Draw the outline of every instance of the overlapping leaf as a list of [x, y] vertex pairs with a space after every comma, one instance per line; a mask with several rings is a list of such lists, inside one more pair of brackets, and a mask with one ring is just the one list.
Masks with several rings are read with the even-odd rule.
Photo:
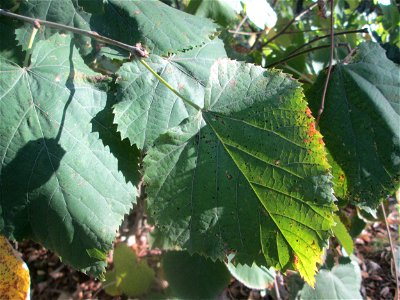
[[[103, 271], [105, 263], [96, 254], [109, 250], [123, 215], [128, 212], [135, 198], [135, 186], [127, 182], [118, 169], [118, 161], [99, 138], [98, 129], [92, 133], [92, 122], [97, 123], [95, 128], [103, 126], [95, 116], [106, 106], [106, 93], [96, 88], [93, 83], [103, 78], [86, 67], [69, 37], [64, 35], [55, 35], [51, 40], [39, 42], [33, 52], [31, 67], [22, 68], [2, 58], [0, 62], [0, 198], [0, 232], [11, 238], [31, 238], [57, 253], [67, 262], [78, 268], [98, 275]], [[110, 138], [111, 133], [107, 138], [107, 143], [112, 149], [112, 144], [120, 140]], [[132, 168], [138, 167], [132, 161]]]
[[315, 129], [313, 120], [302, 97], [301, 89], [296, 81], [275, 71], [268, 71], [252, 65], [226, 60], [218, 60], [213, 66], [207, 88], [202, 111], [179, 126], [172, 129], [156, 140], [154, 148], [150, 149], [145, 160], [145, 179], [148, 184], [148, 208], [150, 217], [171, 240], [192, 252], [200, 253], [211, 257], [223, 259], [228, 251], [235, 249], [237, 261], [251, 264], [262, 250], [268, 265], [283, 269], [295, 266], [309, 283], [313, 283], [316, 263], [320, 261], [321, 249], [330, 233], [332, 223], [333, 198], [329, 172], [321, 136]]
[[[90, 28], [88, 20], [90, 16], [86, 13], [78, 6], [77, 6], [75, 1], [69, 0], [22, 0], [19, 8], [18, 13], [26, 16], [43, 20], [55, 22], [61, 24], [75, 27], [86, 30], [90, 30]], [[32, 24], [26, 23], [20, 28], [16, 30], [17, 39], [25, 51], [28, 46], [32, 31]], [[92, 46], [90, 42], [90, 38], [80, 35], [76, 35], [75, 37], [83, 54], [89, 54], [92, 50]], [[35, 41], [45, 40], [59, 30], [48, 28], [42, 26], [35, 37]]]
[[[387, 58], [384, 51], [378, 44], [370, 43], [365, 43], [360, 45], [356, 55], [349, 64], [340, 64], [335, 67], [329, 86], [325, 103], [325, 110], [321, 118], [320, 127], [335, 166], [335, 180], [340, 188], [340, 195], [360, 205], [375, 208], [381, 199], [399, 187], [400, 160], [400, 68]], [[314, 106], [313, 111], [317, 111], [320, 100], [322, 83], [324, 79], [320, 78], [316, 83], [310, 97]]]
[[[118, 86], [118, 93], [117, 97], [119, 101], [114, 107], [115, 121], [123, 138], [127, 137], [132, 143], [137, 144], [139, 148], [149, 148], [156, 138], [170, 128], [179, 125], [181, 121], [196, 112], [193, 108], [183, 103], [181, 98], [171, 92], [166, 86], [162, 84], [137, 60], [126, 64], [118, 72], [119, 78], [117, 82]], [[152, 56], [146, 61], [159, 75], [167, 79], [170, 85], [183, 95], [195, 100], [197, 105], [203, 106], [204, 88], [209, 76], [211, 66], [217, 58], [226, 57], [225, 51], [222, 42], [217, 39], [202, 46], [189, 51], [172, 56], [168, 59], [164, 59], [158, 56]]]
[[186, 11], [189, 13], [199, 16], [213, 19], [214, 20], [223, 26], [226, 26], [230, 23], [237, 19], [237, 14], [234, 8], [241, 8], [240, 1], [224, 0], [216, 0], [212, 1], [202, 0], [194, 0], [190, 1]]
[[14, 28], [16, 23], [11, 20], [4, 18], [0, 18], [0, 35], [2, 39], [0, 43], [0, 55], [5, 58], [16, 63], [23, 62], [23, 53], [21, 47], [17, 46], [17, 43], [15, 39]]
[[[139, 42], [146, 46], [151, 53], [158, 54], [172, 53], [193, 48], [209, 42], [217, 27], [211, 20], [190, 15], [175, 9], [159, 1], [129, 0], [111, 0], [95, 4], [85, 1], [59, 0], [35, 0], [29, 1], [23, 0], [18, 13], [31, 17], [76, 27], [85, 30], [92, 30], [111, 38], [133, 45]], [[32, 30], [32, 24], [26, 24], [21, 28], [17, 30], [17, 37], [21, 45], [26, 49]], [[92, 50], [89, 37], [76, 36], [82, 53], [86, 55]], [[42, 27], [35, 40], [42, 40], [52, 35], [56, 30]], [[101, 53], [114, 57], [121, 57], [121, 49], [111, 49], [107, 47]]]
[[104, 14], [92, 15], [91, 22], [91, 27], [99, 33], [120, 41], [133, 45], [139, 42], [146, 46], [151, 53], [161, 55], [189, 49], [203, 44], [210, 41], [211, 37], [215, 32], [217, 27], [213, 22], [207, 19], [190, 15], [175, 9], [159, 1], [135, 0], [110, 0], [104, 3]]
[[269, 269], [264, 266], [259, 266], [254, 263], [251, 266], [239, 264], [235, 265], [230, 262], [233, 258], [234, 255], [230, 254], [228, 257], [228, 261], [226, 264], [227, 267], [232, 276], [249, 288], [254, 289], [263, 290], [267, 288], [273, 284], [276, 274], [275, 270], [273, 268], [269, 268]]

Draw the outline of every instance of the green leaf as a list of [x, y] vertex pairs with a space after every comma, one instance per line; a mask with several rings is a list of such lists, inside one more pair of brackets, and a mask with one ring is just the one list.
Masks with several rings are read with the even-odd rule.
[[123, 294], [132, 297], [140, 296], [146, 293], [149, 289], [155, 277], [155, 273], [153, 269], [149, 267], [146, 261], [137, 258], [136, 253], [124, 243], [119, 243], [115, 248], [113, 258], [114, 269], [105, 274], [106, 279], [104, 283], [105, 291], [110, 295], [115, 296]]
[[199, 46], [210, 41], [212, 36], [216, 31], [217, 26], [209, 20], [191, 15], [175, 9], [159, 1], [131, 0], [110, 0], [104, 3], [104, 14], [98, 15], [93, 15], [91, 19], [91, 27], [100, 34], [108, 36], [120, 41], [133, 45], [139, 42], [146, 46], [151, 53], [160, 55], [164, 54], [173, 53]]
[[[320, 125], [321, 132], [325, 138], [326, 145], [336, 165], [342, 169], [342, 174], [334, 173], [337, 185], [346, 180], [347, 190], [346, 199], [360, 206], [375, 208], [382, 199], [399, 187], [400, 163], [400, 88], [399, 67], [385, 57], [385, 52], [378, 44], [370, 43], [364, 43], [359, 46], [356, 56], [347, 64], [340, 64], [336, 66], [332, 75], [327, 93], [325, 104], [325, 110], [321, 118]], [[313, 111], [317, 112], [321, 98], [324, 78], [322, 77], [316, 82], [310, 96], [313, 106]]]
[[306, 113], [307, 107], [298, 83], [289, 77], [275, 71], [270, 71], [248, 64], [223, 59], [216, 62], [212, 68], [202, 111], [160, 137], [149, 151], [145, 159], [145, 180], [148, 184], [148, 214], [170, 240], [194, 253], [200, 253], [216, 259], [223, 259], [228, 251], [236, 251], [236, 262], [251, 264], [263, 250], [267, 265], [284, 270], [294, 266], [312, 285], [316, 264], [320, 260], [323, 247], [333, 224], [332, 213], [335, 209], [328, 166], [320, 134], [316, 131], [312, 117]]
[[[85, 30], [91, 30], [88, 21], [89, 15], [84, 12], [80, 7], [76, 6], [75, 1], [69, 0], [22, 0], [18, 13], [30, 17], [75, 27]], [[17, 39], [24, 50], [26, 50], [28, 46], [32, 31], [32, 24], [28, 23], [24, 23], [22, 27], [16, 30]], [[75, 41], [79, 46], [82, 53], [86, 55], [92, 51], [91, 39], [82, 35], [75, 35]], [[55, 33], [61, 31], [55, 29], [42, 26], [35, 37], [35, 42], [47, 39]]]
[[0, 34], [1, 38], [0, 47], [0, 56], [6, 59], [15, 63], [20, 63], [24, 61], [24, 56], [21, 47], [18, 46], [17, 43], [14, 31], [15, 31], [16, 24], [13, 20], [7, 19], [4, 17], [0, 17]]
[[211, 1], [205, 0], [191, 0], [186, 10], [189, 13], [201, 17], [210, 18], [214, 20], [222, 26], [226, 26], [237, 19], [237, 15], [234, 9], [234, 6], [237, 5], [240, 7], [240, 1], [236, 0], [233, 5], [232, 0], [215, 0]]
[[336, 224], [333, 228], [333, 230], [334, 234], [339, 241], [340, 243], [346, 251], [348, 255], [351, 255], [353, 251], [353, 242], [352, 238], [347, 230], [345, 226], [337, 215], [334, 215], [334, 220]]
[[199, 255], [191, 255], [185, 251], [171, 251], [164, 254], [162, 265], [165, 277], [168, 282], [173, 295], [183, 299], [214, 299], [223, 289], [229, 283], [230, 275], [223, 263], [219, 261], [214, 262], [210, 259], [205, 258]]
[[[114, 107], [115, 121], [123, 139], [127, 138], [140, 148], [148, 149], [159, 135], [168, 129], [178, 125], [187, 117], [196, 113], [192, 107], [184, 104], [182, 100], [161, 83], [138, 61], [133, 61], [122, 66], [118, 73], [118, 96], [119, 101]], [[212, 64], [217, 58], [227, 57], [222, 42], [217, 39], [211, 42], [187, 52], [178, 54], [166, 59], [156, 56], [152, 56], [145, 61], [161, 76], [167, 80], [170, 85], [183, 95], [195, 100], [199, 106], [203, 106], [204, 92], [204, 86], [207, 82]]]
[[332, 268], [332, 270], [320, 270], [316, 277], [316, 281], [315, 288], [311, 288], [307, 283], [300, 292], [300, 299], [319, 299], [317, 300], [328, 299], [330, 300], [335, 299], [339, 300], [352, 299], [363, 299], [360, 292], [361, 284], [361, 271], [356, 261], [352, 261], [351, 263], [343, 265], [339, 265]]
[[[18, 239], [31, 238], [59, 254], [63, 260], [84, 271], [99, 275], [104, 271], [105, 262], [88, 254], [87, 249], [97, 249], [102, 252], [107, 252], [111, 247], [116, 232], [124, 214], [128, 212], [135, 200], [136, 188], [130, 183], [125, 183], [125, 179], [118, 168], [118, 162], [108, 147], [104, 147], [97, 132], [92, 132], [93, 123], [101, 127], [95, 117], [106, 105], [106, 93], [95, 87], [94, 83], [101, 81], [102, 76], [92, 71], [84, 64], [70, 38], [65, 35], [55, 35], [48, 41], [42, 41], [37, 44], [32, 55], [32, 64], [27, 68], [22, 68], [2, 58], [0, 64], [0, 79], [0, 115], [2, 120], [0, 124], [0, 232], [11, 238]], [[115, 139], [110, 138], [108, 142], [111, 149]]]
[[233, 276], [249, 288], [262, 290], [268, 288], [272, 283], [273, 285], [274, 279], [276, 274], [274, 268], [269, 268], [269, 269], [264, 266], [257, 266], [254, 262], [251, 266], [239, 264], [235, 265], [231, 262], [233, 255], [229, 255], [228, 260], [227, 267], [232, 276]]

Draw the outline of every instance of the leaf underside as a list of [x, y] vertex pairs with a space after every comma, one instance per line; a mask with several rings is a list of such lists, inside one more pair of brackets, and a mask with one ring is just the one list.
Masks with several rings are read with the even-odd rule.
[[[399, 187], [400, 165], [400, 70], [398, 66], [386, 58], [385, 52], [378, 44], [370, 43], [365, 43], [360, 45], [355, 56], [349, 64], [340, 64], [336, 66], [332, 75], [327, 93], [324, 112], [321, 118], [320, 129], [325, 138], [326, 145], [331, 155], [331, 163], [334, 167], [335, 187], [339, 188], [338, 195], [358, 205], [375, 208], [383, 198], [392, 193]], [[310, 94], [310, 99], [313, 105], [313, 111], [317, 111], [320, 100], [322, 82], [325, 79], [321, 77], [316, 83]]]
[[[22, 68], [4, 59], [0, 61], [0, 157], [0, 232], [11, 238], [19, 239], [31, 238], [59, 254], [65, 261], [82, 270], [98, 275], [104, 271], [105, 262], [89, 255], [90, 251], [99, 253], [109, 251], [117, 229], [123, 217], [129, 210], [135, 198], [136, 190], [133, 184], [126, 180], [118, 168], [118, 161], [109, 150], [121, 141], [110, 132], [107, 136], [108, 147], [104, 147], [97, 131], [92, 128], [105, 127], [95, 116], [106, 106], [106, 93], [95, 87], [93, 83], [101, 78], [84, 64], [70, 38], [65, 35], [54, 35], [50, 40], [38, 42], [32, 54], [32, 65], [28, 68]], [[132, 169], [138, 168], [132, 161]]]
[[298, 269], [304, 278], [312, 284], [317, 262], [319, 262], [323, 246], [333, 224], [332, 215], [334, 208], [331, 183], [321, 135], [317, 132], [312, 118], [308, 113], [298, 82], [276, 71], [266, 71], [259, 67], [223, 59], [214, 63], [206, 90], [202, 111], [166, 133], [156, 140], [145, 159], [145, 180], [148, 184], [148, 214], [169, 239], [188, 250], [222, 260], [228, 252], [235, 249], [237, 262], [251, 265], [256, 257], [263, 253], [267, 264], [284, 270], [291, 267]]

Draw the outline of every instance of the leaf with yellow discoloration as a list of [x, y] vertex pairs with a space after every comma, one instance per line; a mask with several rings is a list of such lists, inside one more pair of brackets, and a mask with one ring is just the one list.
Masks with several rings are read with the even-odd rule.
[[0, 299], [9, 300], [29, 299], [30, 284], [30, 280], [29, 271], [26, 265], [23, 260], [19, 257], [17, 252], [14, 250], [6, 238], [0, 235]]

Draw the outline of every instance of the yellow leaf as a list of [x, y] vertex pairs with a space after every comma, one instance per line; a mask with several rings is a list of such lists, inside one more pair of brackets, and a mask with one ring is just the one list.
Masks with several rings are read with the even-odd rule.
[[29, 271], [26, 265], [23, 260], [19, 257], [18, 253], [14, 250], [8, 241], [5, 237], [0, 235], [0, 299], [5, 300], [21, 300], [30, 299], [30, 280]]

